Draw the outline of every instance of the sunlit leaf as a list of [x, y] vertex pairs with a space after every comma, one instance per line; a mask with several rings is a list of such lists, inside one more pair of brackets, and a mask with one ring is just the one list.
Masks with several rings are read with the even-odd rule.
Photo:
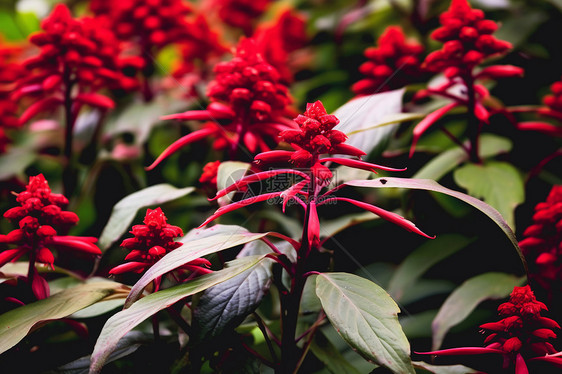
[[453, 175], [456, 183], [467, 190], [470, 195], [483, 200], [490, 205], [496, 208], [502, 215], [513, 230], [515, 230], [515, 223], [514, 210], [520, 203], [524, 202], [525, 196], [523, 176], [511, 164], [504, 162], [495, 162], [491, 161], [483, 164], [466, 164], [456, 169]]
[[253, 257], [247, 257], [230, 262], [228, 268], [204, 275], [185, 283], [148, 295], [134, 303], [127, 309], [121, 311], [110, 317], [102, 329], [94, 348], [90, 369], [90, 373], [99, 373], [111, 352], [113, 351], [122, 337], [146, 319], [158, 312], [172, 305], [181, 300], [227, 280], [257, 265], [264, 260], [264, 256], [257, 256]]
[[519, 286], [524, 282], [525, 278], [519, 277], [509, 274], [493, 272], [488, 272], [469, 279], [459, 286], [447, 299], [441, 307], [437, 315], [432, 323], [433, 337], [433, 342], [432, 349], [435, 350], [439, 349], [448, 330], [462, 321], [483, 301], [487, 299], [496, 299], [503, 298], [509, 295], [515, 286]]
[[123, 286], [122, 284], [109, 281], [100, 281], [81, 285], [67, 289], [47, 298], [17, 308], [0, 315], [0, 347], [0, 353], [4, 352], [15, 345], [29, 333], [32, 328], [40, 322], [58, 319], [68, 316], [94, 303], [107, 297]]
[[409, 356], [410, 350], [409, 343], [401, 328], [397, 315], [400, 310], [396, 304], [382, 288], [367, 279], [348, 273], [320, 273], [316, 278], [316, 293], [322, 303], [323, 308], [330, 321], [345, 341], [367, 359], [386, 367], [396, 373], [414, 373]]
[[120, 200], [114, 207], [111, 215], [98, 241], [98, 246], [102, 251], [108, 248], [126, 232], [130, 229], [132, 223], [137, 213], [141, 209], [162, 204], [179, 198], [185, 196], [194, 191], [195, 187], [188, 187], [179, 189], [168, 184], [158, 184], [133, 193]]

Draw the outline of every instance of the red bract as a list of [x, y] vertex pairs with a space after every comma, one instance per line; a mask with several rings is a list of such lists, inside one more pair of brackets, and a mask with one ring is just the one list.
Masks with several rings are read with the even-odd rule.
[[0, 154], [5, 152], [7, 144], [11, 142], [6, 131], [19, 127], [19, 122], [17, 116], [18, 104], [13, 100], [11, 100], [10, 95], [15, 86], [15, 82], [22, 77], [23, 70], [20, 64], [16, 62], [17, 56], [21, 54], [21, 48], [3, 43], [0, 37]]
[[270, 4], [272, 0], [209, 0], [205, 6], [211, 11], [217, 14], [221, 21], [230, 26], [241, 29], [247, 36], [251, 35], [257, 20], [266, 10]]
[[135, 81], [123, 75], [121, 71], [125, 63], [119, 59], [119, 44], [110, 30], [101, 28], [94, 19], [73, 19], [67, 7], [59, 3], [48, 17], [42, 21], [41, 26], [43, 30], [30, 36], [30, 41], [41, 49], [39, 54], [26, 60], [23, 64], [30, 74], [18, 82], [18, 88], [13, 97], [17, 100], [23, 96], [31, 96], [39, 99], [19, 117], [22, 124], [43, 111], [51, 110], [58, 105], [72, 105], [72, 116], [76, 116], [79, 109], [84, 104], [105, 109], [112, 108], [115, 104], [107, 97], [96, 92], [105, 88], [116, 88], [131, 89], [136, 85]]
[[268, 64], [258, 52], [254, 39], [242, 39], [232, 60], [218, 63], [215, 67], [216, 79], [209, 84], [207, 94], [211, 100], [206, 110], [194, 110], [166, 116], [162, 119], [197, 120], [210, 120], [202, 129], [189, 134], [179, 139], [167, 148], [147, 169], [151, 170], [163, 160], [184, 146], [209, 136], [216, 138], [213, 146], [217, 149], [228, 147], [232, 153], [236, 153], [238, 146], [245, 146], [250, 153], [254, 153], [258, 150], [270, 150], [268, 143], [276, 143], [277, 136], [281, 130], [295, 126], [286, 116], [291, 99], [286, 86], [280, 83], [278, 73], [275, 68]]
[[498, 307], [498, 314], [504, 318], [498, 322], [486, 323], [480, 326], [485, 331], [492, 332], [485, 340], [486, 347], [482, 348], [476, 347], [469, 347], [455, 348], [423, 353], [440, 356], [474, 355], [483, 354], [499, 354], [503, 356], [503, 369], [507, 372], [514, 372], [518, 374], [529, 374], [527, 365], [535, 361], [542, 361], [562, 368], [562, 357], [554, 354], [558, 353], [549, 340], [556, 338], [556, 334], [551, 330], [561, 328], [554, 320], [541, 316], [540, 312], [548, 309], [542, 302], [537, 301], [529, 285], [522, 287], [514, 287], [509, 300]]
[[484, 19], [484, 12], [478, 9], [472, 9], [467, 0], [452, 0], [450, 8], [440, 15], [440, 22], [442, 26], [434, 31], [431, 35], [432, 39], [444, 43], [443, 48], [428, 55], [423, 64], [431, 71], [441, 71], [448, 69], [447, 76], [460, 75], [469, 71], [488, 57], [506, 52], [511, 48], [511, 43], [496, 39], [492, 34], [499, 28], [494, 21]]
[[[140, 273], [151, 267], [155, 263], [166, 254], [182, 245], [182, 243], [176, 242], [173, 239], [183, 235], [183, 231], [179, 227], [168, 224], [166, 217], [160, 208], [153, 209], [148, 209], [142, 225], [134, 225], [131, 232], [135, 237], [126, 239], [121, 244], [121, 246], [131, 251], [125, 258], [128, 262], [113, 268], [109, 271], [109, 274], [116, 275], [128, 272]], [[198, 274], [204, 274], [210, 272], [206, 267], [211, 265], [206, 259], [197, 259], [186, 264], [179, 268]]]
[[357, 95], [367, 95], [399, 88], [411, 83], [418, 81], [423, 76], [423, 72], [421, 68], [420, 56], [424, 50], [423, 46], [414, 40], [407, 41], [401, 26], [389, 26], [379, 38], [377, 42], [377, 47], [371, 47], [366, 49], [364, 55], [369, 60], [360, 66], [359, 71], [366, 77], [353, 85], [351, 90]]
[[216, 187], [217, 179], [218, 168], [219, 168], [221, 162], [217, 160], [217, 161], [207, 163], [203, 168], [203, 172], [200, 178], [199, 177], [199, 182], [203, 184], [211, 184], [211, 185]]
[[519, 244], [523, 253], [530, 264], [530, 278], [535, 281], [542, 287], [547, 290], [551, 298], [559, 296], [562, 289], [562, 250], [562, 186], [553, 186], [545, 202], [537, 204], [533, 218], [533, 224], [526, 229], [523, 234], [524, 238]]
[[[4, 217], [18, 224], [19, 228], [6, 235], [0, 235], [0, 243], [16, 245], [16, 249], [9, 249], [0, 253], [0, 267], [10, 261], [14, 261], [27, 254], [31, 264], [30, 269], [34, 269], [33, 264], [38, 261], [53, 268], [54, 257], [49, 248], [55, 248], [61, 250], [72, 250], [94, 255], [101, 255], [100, 249], [95, 245], [96, 239], [88, 237], [64, 236], [69, 228], [78, 222], [78, 217], [75, 213], [61, 209], [69, 202], [63, 195], [52, 193], [47, 181], [42, 174], [38, 175], [30, 178], [26, 190], [18, 194], [16, 199], [20, 206], [12, 208], [4, 213]], [[37, 278], [37, 274], [28, 274], [28, 278]], [[48, 295], [48, 287], [47, 292], [41, 291], [41, 295]], [[38, 284], [38, 278], [31, 282], [37, 281], [34, 286]]]
[[254, 33], [253, 37], [258, 45], [258, 49], [267, 62], [273, 66], [278, 71], [282, 81], [287, 84], [293, 81], [293, 73], [294, 65], [290, 59], [291, 53], [305, 46], [308, 39], [306, 31], [306, 22], [304, 16], [290, 9], [284, 9], [272, 22], [260, 24]]
[[307, 232], [303, 238], [307, 238], [307, 251], [320, 247], [320, 226], [316, 208], [328, 202], [344, 201], [369, 211], [410, 231], [428, 237], [411, 222], [396, 214], [371, 205], [351, 199], [331, 197], [331, 193], [336, 191], [338, 187], [320, 195], [322, 188], [328, 185], [332, 179], [332, 172], [323, 163], [334, 162], [345, 166], [373, 171], [377, 169], [396, 171], [405, 170], [386, 167], [354, 159], [337, 157], [321, 157], [322, 153], [341, 154], [358, 158], [365, 153], [351, 146], [343, 144], [347, 138], [342, 132], [333, 129], [340, 121], [333, 115], [329, 115], [320, 101], [308, 105], [304, 114], [294, 119], [300, 128], [283, 131], [279, 137], [291, 145], [294, 151], [270, 151], [259, 154], [255, 157], [255, 165], [262, 169], [277, 163], [291, 164], [293, 168], [268, 170], [248, 175], [225, 189], [217, 192], [215, 199], [236, 191], [245, 191], [250, 184], [281, 176], [285, 177], [284, 182], [290, 182], [286, 189], [280, 191], [264, 193], [221, 207], [200, 226], [205, 225], [226, 213], [265, 200], [273, 201], [280, 198], [283, 204], [283, 211], [289, 202], [300, 204], [306, 211], [307, 222], [305, 225]]
[[[509, 65], [498, 65], [486, 67], [479, 72], [475, 72], [475, 67], [488, 57], [504, 53], [511, 48], [510, 43], [498, 40], [491, 35], [497, 28], [496, 22], [484, 19], [484, 13], [480, 10], [471, 8], [467, 0], [453, 0], [449, 9], [441, 15], [440, 19], [442, 26], [432, 33], [433, 39], [444, 43], [443, 48], [428, 55], [421, 66], [433, 72], [443, 72], [446, 80], [438, 85], [418, 92], [414, 99], [419, 99], [434, 95], [441, 96], [454, 102], [431, 113], [414, 128], [414, 135], [410, 151], [410, 157], [414, 153], [416, 144], [423, 133], [450, 110], [458, 106], [467, 108], [469, 125], [467, 131], [469, 141], [467, 145], [462, 147], [468, 154], [471, 161], [476, 163], [480, 162], [478, 146], [480, 132], [483, 124], [489, 123], [490, 113], [485, 104], [489, 96], [488, 89], [475, 81], [483, 79], [493, 79], [523, 76], [523, 69]], [[460, 94], [452, 90], [461, 87]], [[460, 144], [465, 142], [460, 139], [454, 139]]]

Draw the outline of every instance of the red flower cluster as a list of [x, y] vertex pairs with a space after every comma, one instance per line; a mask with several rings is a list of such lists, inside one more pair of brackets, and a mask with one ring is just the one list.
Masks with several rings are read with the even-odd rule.
[[480, 328], [493, 332], [484, 340], [488, 348], [499, 349], [505, 352], [527, 357], [540, 356], [556, 353], [554, 347], [546, 340], [556, 338], [556, 334], [551, 330], [555, 328], [559, 329], [560, 327], [554, 320], [540, 316], [541, 310], [548, 310], [544, 303], [537, 301], [529, 285], [522, 287], [515, 287], [508, 302], [501, 304], [498, 308], [498, 312], [503, 317], [502, 321], [483, 324]]
[[267, 62], [273, 66], [279, 73], [282, 82], [287, 84], [293, 81], [293, 71], [294, 67], [292, 61], [289, 57], [291, 53], [303, 47], [306, 43], [308, 39], [306, 31], [306, 23], [304, 17], [300, 14], [295, 12], [290, 9], [286, 9], [280, 13], [271, 23], [263, 23], [257, 28], [252, 37], [258, 45], [258, 49]]
[[242, 30], [247, 36], [251, 35], [254, 28], [255, 21], [264, 13], [270, 4], [272, 0], [210, 0], [208, 6], [217, 13], [221, 21], [230, 26], [242, 29]]
[[534, 223], [525, 230], [523, 234], [525, 238], [519, 244], [523, 253], [529, 262], [534, 265], [530, 268], [530, 277], [542, 287], [552, 293], [558, 294], [562, 289], [562, 186], [553, 186], [545, 202], [537, 204], [533, 218]]
[[[552, 93], [545, 96], [544, 95], [543, 102], [545, 106], [537, 109], [536, 112], [540, 115], [552, 118], [562, 122], [562, 80], [553, 83], [550, 87]], [[518, 122], [514, 118], [512, 122], [513, 122], [519, 130], [528, 131], [528, 130], [540, 132], [551, 136], [562, 137], [562, 126], [556, 125], [551, 123], [539, 121], [530, 121]]]
[[216, 187], [217, 181], [217, 177], [218, 169], [221, 163], [218, 159], [217, 161], [207, 163], [203, 168], [203, 172], [199, 180], [200, 183], [205, 184], [210, 184]]
[[112, 28], [120, 39], [133, 41], [137, 42], [141, 49], [140, 54], [152, 54], [166, 45], [180, 41], [189, 35], [189, 28], [186, 21], [185, 16], [191, 13], [191, 7], [181, 0], [121, 0], [112, 3], [110, 7], [103, 6], [101, 1], [92, 2], [90, 9], [97, 15], [103, 15], [109, 18]]
[[396, 214], [366, 203], [347, 198], [333, 197], [332, 193], [339, 189], [339, 186], [320, 195], [321, 189], [329, 184], [333, 174], [323, 163], [331, 162], [349, 167], [372, 171], [379, 169], [390, 171], [404, 171], [349, 158], [331, 157], [319, 158], [324, 153], [336, 153], [358, 157], [366, 154], [357, 148], [343, 144], [347, 137], [339, 131], [332, 128], [340, 121], [334, 116], [327, 114], [322, 102], [318, 101], [308, 105], [304, 115], [299, 115], [295, 120], [299, 125], [300, 130], [288, 130], [281, 133], [280, 137], [291, 144], [295, 151], [274, 150], [261, 153], [255, 156], [254, 163], [261, 168], [279, 163], [292, 163], [295, 167], [283, 169], [272, 169], [248, 175], [217, 193], [213, 200], [235, 191], [245, 191], [250, 184], [263, 181], [281, 175], [302, 179], [286, 189], [250, 197], [221, 207], [199, 227], [201, 227], [229, 212], [259, 202], [279, 198], [283, 200], [283, 211], [289, 202], [295, 202], [307, 210], [308, 221], [307, 226], [308, 250], [320, 247], [320, 225], [316, 208], [329, 202], [346, 202], [373, 213], [410, 231], [428, 237], [411, 222]]
[[493, 332], [485, 340], [486, 347], [469, 347], [455, 348], [423, 353], [440, 356], [474, 355], [485, 354], [498, 354], [503, 356], [503, 369], [512, 373], [514, 369], [516, 374], [529, 374], [528, 364], [538, 361], [545, 362], [562, 369], [562, 358], [552, 345], [548, 340], [556, 338], [556, 334], [551, 330], [561, 328], [556, 321], [540, 315], [541, 311], [547, 309], [544, 303], [537, 301], [529, 285], [522, 287], [515, 287], [510, 296], [510, 300], [498, 306], [498, 314], [504, 318], [498, 322], [486, 323], [480, 326], [484, 330]]
[[450, 8], [440, 15], [440, 22], [442, 26], [434, 31], [431, 35], [433, 39], [444, 43], [443, 48], [428, 55], [424, 62], [424, 66], [431, 71], [441, 71], [447, 68], [446, 75], [450, 77], [465, 73], [488, 57], [506, 52], [512, 45], [508, 42], [496, 39], [492, 34], [497, 30], [498, 26], [494, 21], [484, 19], [484, 12], [478, 9], [472, 9], [467, 0], [452, 0]]
[[[21, 206], [12, 208], [4, 213], [4, 217], [19, 225], [19, 228], [12, 231], [6, 235], [0, 235], [0, 243], [17, 245], [17, 248], [4, 250], [0, 255], [0, 267], [10, 261], [14, 261], [27, 254], [31, 263], [36, 261], [53, 267], [54, 257], [49, 247], [60, 249], [70, 249], [94, 255], [101, 255], [101, 250], [94, 244], [97, 238], [58, 235], [66, 233], [70, 227], [78, 223], [78, 216], [73, 212], [61, 210], [69, 202], [63, 195], [52, 193], [47, 181], [42, 174], [31, 177], [25, 191], [18, 194], [16, 200]], [[36, 292], [36, 294], [45, 295], [49, 292]], [[34, 291], [38, 291], [35, 287]]]
[[52, 109], [54, 106], [64, 104], [64, 97], [69, 96], [74, 86], [78, 85], [78, 93], [72, 98], [75, 103], [74, 115], [82, 104], [86, 104], [102, 108], [111, 108], [115, 105], [112, 100], [95, 92], [103, 88], [118, 88], [131, 89], [137, 84], [133, 79], [123, 75], [121, 71], [130, 61], [119, 60], [119, 44], [110, 30], [101, 28], [93, 19], [74, 20], [67, 7], [59, 3], [50, 15], [42, 21], [41, 26], [44, 31], [31, 35], [30, 42], [40, 47], [40, 54], [28, 59], [22, 64], [33, 74], [20, 80], [14, 99], [29, 95], [44, 97], [28, 107], [19, 120], [24, 123], [43, 110]]
[[7, 144], [11, 141], [5, 131], [19, 127], [19, 121], [17, 117], [18, 104], [9, 97], [14, 88], [14, 82], [21, 78], [23, 72], [20, 64], [15, 61], [16, 57], [21, 53], [20, 48], [2, 43], [0, 38], [0, 154], [5, 152]]
[[291, 145], [296, 151], [292, 153], [290, 159], [297, 167], [306, 166], [310, 166], [312, 162], [318, 161], [318, 155], [328, 153], [332, 154], [336, 153], [349, 155], [359, 157], [365, 155], [364, 152], [354, 147], [343, 144], [348, 138], [342, 131], [332, 129], [340, 122], [334, 115], [329, 115], [320, 101], [314, 103], [308, 104], [304, 115], [299, 115], [293, 120], [299, 125], [299, 129], [291, 129], [285, 130], [280, 133], [280, 138]]
[[371, 47], [366, 49], [363, 55], [370, 60], [360, 66], [359, 71], [367, 77], [355, 83], [352, 87], [352, 91], [357, 95], [366, 95], [400, 88], [410, 83], [417, 81], [423, 74], [420, 64], [420, 56], [424, 50], [423, 46], [414, 40], [407, 41], [403, 31], [400, 26], [389, 26], [377, 41], [378, 47]]
[[[182, 245], [182, 243], [176, 242], [173, 239], [183, 235], [183, 231], [179, 227], [168, 224], [166, 217], [160, 208], [153, 209], [148, 209], [144, 220], [144, 224], [133, 226], [131, 232], [135, 237], [126, 239], [120, 245], [132, 251], [125, 258], [128, 262], [110, 269], [109, 274], [114, 275], [130, 272], [140, 273], [151, 267], [155, 263], [166, 254]], [[180, 269], [187, 270], [199, 274], [204, 274], [211, 271], [206, 268], [200, 266], [210, 266], [210, 261], [201, 258], [190, 262], [182, 266]]]
[[200, 130], [191, 133], [179, 139], [167, 148], [146, 170], [151, 170], [163, 160], [181, 148], [195, 141], [211, 136], [216, 139], [213, 145], [216, 150], [229, 147], [233, 153], [241, 145], [245, 145], [251, 154], [259, 150], [269, 150], [268, 140], [276, 143], [279, 132], [287, 128], [294, 127], [294, 123], [286, 117], [289, 111], [287, 107], [291, 101], [287, 87], [281, 83], [277, 70], [265, 61], [259, 53], [254, 39], [242, 39], [232, 60], [218, 63], [214, 68], [216, 79], [209, 84], [207, 94], [212, 101], [205, 110], [194, 110], [166, 116], [162, 119], [195, 120], [205, 120], [210, 121]]

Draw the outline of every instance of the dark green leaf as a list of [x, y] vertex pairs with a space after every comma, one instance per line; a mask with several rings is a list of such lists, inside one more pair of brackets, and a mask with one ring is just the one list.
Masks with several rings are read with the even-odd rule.
[[317, 332], [314, 337], [314, 339], [310, 347], [311, 352], [321, 361], [325, 364], [327, 369], [334, 374], [340, 374], [344, 373], [349, 374], [359, 374], [360, 372], [347, 361], [340, 353], [337, 349], [321, 332]]

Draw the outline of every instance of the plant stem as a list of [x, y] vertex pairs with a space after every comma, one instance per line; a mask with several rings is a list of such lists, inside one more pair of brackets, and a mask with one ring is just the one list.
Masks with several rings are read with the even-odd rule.
[[481, 162], [479, 155], [479, 146], [480, 120], [476, 116], [475, 112], [476, 104], [476, 93], [474, 87], [474, 78], [471, 71], [462, 77], [467, 89], [467, 95], [468, 123], [469, 151], [469, 159], [476, 164]]
[[64, 92], [64, 105], [65, 133], [64, 149], [63, 153], [65, 160], [65, 167], [63, 173], [63, 194], [69, 199], [72, 195], [76, 186], [76, 174], [72, 155], [73, 135], [73, 131], [75, 119], [72, 110], [72, 93], [73, 83], [70, 76], [70, 72], [68, 70], [64, 75], [64, 83], [65, 87]]

